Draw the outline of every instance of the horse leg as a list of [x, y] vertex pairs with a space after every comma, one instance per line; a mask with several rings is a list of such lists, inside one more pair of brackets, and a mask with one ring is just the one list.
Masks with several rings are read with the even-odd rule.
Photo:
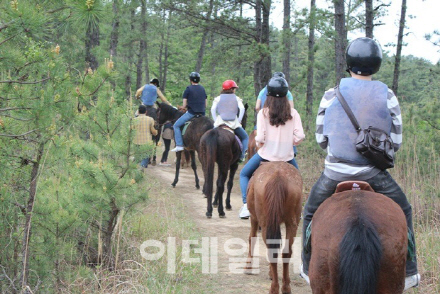
[[247, 264], [245, 270], [245, 274], [252, 274], [252, 261], [255, 245], [255, 244], [258, 240], [256, 238], [259, 225], [258, 226], [258, 221], [255, 217], [251, 217], [251, 229], [249, 237], [249, 250]]
[[274, 263], [270, 263], [270, 270], [272, 278], [272, 281], [270, 291], [269, 293], [272, 294], [278, 294], [279, 292], [279, 286], [277, 268], [277, 264], [276, 262]]
[[178, 151], [180, 152], [177, 152], [176, 157], [176, 167], [175, 178], [172, 184], [170, 184], [174, 187], [175, 187], [178, 181], [179, 173], [180, 169], [180, 165], [181, 159], [182, 151]]
[[196, 189], [200, 189], [199, 183], [199, 179], [197, 173], [197, 168], [196, 164], [195, 151], [190, 151], [191, 159], [191, 166], [194, 172], [195, 177]]
[[225, 214], [223, 204], [223, 196], [224, 188], [227, 177], [228, 172], [228, 168], [223, 165], [225, 164], [220, 164], [218, 170], [217, 189], [216, 193], [216, 197], [218, 197], [218, 210], [220, 218], [226, 217], [225, 216]]
[[282, 255], [283, 259], [283, 278], [282, 282], [283, 284], [281, 290], [283, 294], [290, 294], [291, 292], [289, 272], [289, 262], [292, 255], [292, 249], [294, 238], [295, 234], [296, 236], [297, 225], [292, 223], [293, 222], [286, 222], [286, 237], [287, 243], [284, 245], [286, 246], [283, 251]]
[[238, 168], [238, 163], [234, 163], [230, 168], [229, 175], [229, 179], [227, 185], [227, 189], [226, 206], [226, 210], [232, 210], [232, 208], [230, 202], [230, 197], [233, 186], [233, 182], [235, 174]]

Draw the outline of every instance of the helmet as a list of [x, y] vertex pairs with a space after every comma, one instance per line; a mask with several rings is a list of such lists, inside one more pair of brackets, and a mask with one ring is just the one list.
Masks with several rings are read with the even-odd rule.
[[199, 83], [200, 81], [200, 74], [197, 72], [191, 72], [190, 76], [189, 77], [190, 80], [195, 83]]
[[351, 71], [356, 74], [367, 76], [378, 72], [380, 68], [382, 60], [382, 51], [380, 45], [374, 40], [370, 38], [365, 37], [361, 37], [356, 39], [349, 44], [347, 48], [346, 53], [347, 71]]
[[285, 76], [283, 72], [276, 72], [273, 74], [273, 78], [278, 77], [284, 78], [285, 80]]
[[288, 92], [288, 85], [287, 81], [283, 78], [279, 77], [275, 77], [271, 79], [267, 85], [267, 94], [268, 96], [279, 97], [286, 97], [286, 96]]
[[234, 88], [239, 88], [235, 82], [236, 81], [230, 80], [225, 80], [227, 81], [223, 82], [222, 87], [223, 90], [228, 90]]
[[159, 80], [156, 78], [154, 78], [150, 80], [150, 83], [156, 85], [158, 87], [160, 87]]

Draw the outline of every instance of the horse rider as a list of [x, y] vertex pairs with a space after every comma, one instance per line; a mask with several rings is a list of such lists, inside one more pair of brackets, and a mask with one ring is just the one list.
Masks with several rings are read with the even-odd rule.
[[171, 105], [167, 100], [159, 88], [159, 81], [157, 78], [153, 78], [149, 83], [143, 86], [137, 90], [135, 95], [137, 99], [141, 99], [143, 105], [147, 106], [147, 115], [151, 117], [156, 121], [157, 120], [155, 107], [155, 103], [158, 97], [165, 103]]
[[256, 154], [249, 160], [240, 172], [240, 185], [242, 196], [243, 205], [239, 213], [240, 219], [247, 219], [250, 215], [247, 205], [247, 191], [249, 180], [262, 161], [282, 161], [287, 162], [293, 165], [298, 169], [294, 156], [294, 152], [292, 146], [297, 145], [303, 141], [305, 136], [300, 116], [296, 109], [292, 108], [286, 96], [288, 92], [288, 83], [283, 77], [275, 77], [270, 80], [267, 86], [267, 98], [264, 107], [257, 115], [257, 128], [256, 145], [260, 148]]
[[200, 80], [200, 74], [197, 72], [192, 72], [189, 77], [191, 85], [186, 88], [183, 94], [183, 102], [182, 106], [187, 108], [187, 112], [180, 117], [174, 124], [173, 128], [174, 132], [176, 147], [170, 151], [174, 152], [178, 152], [184, 150], [184, 146], [182, 134], [180, 129], [185, 123], [191, 119], [196, 116], [204, 116], [207, 104], [207, 96], [205, 90], [203, 86], [199, 84]]
[[[238, 87], [235, 81], [231, 80], [226, 80], [222, 85], [222, 91], [220, 95], [214, 99], [211, 109], [211, 113], [214, 120], [214, 126], [215, 128], [222, 125], [226, 125], [234, 131], [234, 134], [240, 138], [242, 145], [242, 153], [239, 160], [240, 162], [244, 162], [248, 145], [249, 138], [241, 123], [243, 117], [245, 113], [245, 108], [243, 104], [242, 99], [235, 94], [236, 90]], [[238, 110], [240, 115], [237, 116]]]
[[[306, 232], [314, 214], [320, 204], [333, 194], [338, 183], [349, 180], [367, 181], [375, 191], [392, 199], [401, 207], [405, 215], [408, 228], [411, 234], [411, 241], [415, 243], [412, 219], [412, 208], [404, 193], [388, 172], [380, 169], [373, 165], [355, 149], [355, 140], [357, 133], [337, 98], [335, 89], [333, 88], [325, 92], [320, 104], [316, 121], [316, 139], [320, 147], [327, 151], [324, 171], [311, 190], [303, 212], [303, 240], [305, 240]], [[340, 81], [339, 88], [347, 103], [356, 107], [353, 111], [361, 125], [371, 126], [388, 131], [394, 143], [395, 152], [400, 148], [402, 141], [402, 118], [398, 100], [393, 92], [382, 82], [372, 80], [372, 75], [379, 71], [382, 60], [382, 51], [380, 45], [372, 39], [363, 37], [354, 40], [348, 46], [346, 52], [347, 71], [351, 76]], [[407, 260], [406, 267], [405, 289], [418, 286], [420, 279], [417, 268], [416, 258]], [[311, 253], [305, 253], [303, 248], [302, 256], [301, 275], [309, 283], [308, 274]]]

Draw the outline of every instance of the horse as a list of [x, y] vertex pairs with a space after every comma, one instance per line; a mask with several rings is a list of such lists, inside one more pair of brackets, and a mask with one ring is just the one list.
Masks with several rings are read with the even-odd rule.
[[[185, 146], [185, 150], [189, 150], [191, 157], [191, 166], [194, 172], [195, 177], [196, 189], [200, 188], [198, 175], [197, 174], [197, 168], [195, 156], [195, 152], [199, 153], [200, 139], [205, 132], [213, 128], [213, 121], [209, 118], [204, 116], [200, 116], [200, 117], [193, 119], [187, 128], [185, 134], [183, 135], [183, 139]], [[169, 120], [174, 122], [185, 113], [171, 106], [164, 103], [157, 102], [158, 106], [157, 116], [159, 124], [162, 124]], [[174, 181], [171, 185], [175, 187], [178, 181], [181, 162], [182, 151], [178, 151], [176, 155], [176, 169]]]
[[[240, 158], [242, 151], [233, 130], [220, 126], [206, 132], [202, 137], [200, 141], [200, 151], [199, 156], [202, 164], [205, 180], [203, 188], [203, 193], [207, 199], [207, 209], [206, 216], [211, 219], [213, 207], [218, 206], [218, 211], [221, 218], [225, 217], [223, 205], [223, 193], [225, 189], [225, 183], [229, 173], [229, 179], [227, 185], [226, 209], [231, 210], [230, 198], [234, 176], [238, 168]], [[214, 202], [212, 202], [213, 186], [214, 172], [215, 162], [218, 166], [218, 170], [217, 187]], [[242, 119], [242, 128], [246, 127], [247, 116], [246, 112], [249, 104], [245, 104], [245, 113]]]
[[303, 183], [302, 178], [298, 170], [290, 164], [285, 162], [267, 162], [260, 165], [251, 178], [248, 186], [247, 197], [247, 205], [251, 215], [251, 229], [249, 237], [249, 251], [246, 269], [246, 273], [251, 273], [252, 265], [252, 260], [255, 242], [251, 241], [257, 236], [257, 231], [261, 226], [262, 237], [268, 249], [269, 254], [270, 268], [269, 275], [272, 280], [270, 294], [279, 294], [279, 286], [277, 268], [277, 264], [278, 252], [281, 246], [281, 230], [280, 225], [284, 222], [286, 229], [286, 246], [282, 252], [283, 266], [282, 293], [291, 293], [289, 270], [289, 263], [292, 253], [292, 246], [300, 220], [302, 205], [302, 190]]
[[256, 145], [256, 143], [255, 139], [257, 130], [253, 130], [250, 134], [249, 137], [248, 150], [247, 159], [248, 161], [257, 153], [258, 149]]
[[311, 226], [311, 257], [309, 269], [309, 277], [313, 293], [340, 294], [356, 293], [363, 294], [403, 293], [405, 278], [405, 269], [408, 239], [406, 219], [402, 210], [393, 200], [381, 194], [375, 193], [367, 182], [344, 182], [339, 184], [334, 194], [322, 203], [314, 214]]

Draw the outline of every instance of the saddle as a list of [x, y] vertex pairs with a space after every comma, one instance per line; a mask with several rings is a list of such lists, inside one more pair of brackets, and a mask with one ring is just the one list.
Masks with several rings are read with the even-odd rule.
[[181, 128], [182, 132], [182, 136], [184, 135], [188, 127], [193, 121], [194, 120], [198, 118], [202, 117], [204, 116], [200, 114], [196, 114], [195, 116], [188, 121], [186, 122], [185, 123]]
[[374, 191], [368, 183], [363, 181], [345, 181], [340, 183], [339, 183], [336, 188], [335, 193], [338, 193], [349, 190], [362, 190], [374, 192]]
[[240, 147], [240, 150], [243, 151], [243, 145], [239, 137], [236, 135], [235, 134], [234, 130], [227, 125], [226, 124], [222, 124], [217, 127], [220, 128], [221, 128], [230, 132], [235, 135], [236, 140], [238, 143]]

